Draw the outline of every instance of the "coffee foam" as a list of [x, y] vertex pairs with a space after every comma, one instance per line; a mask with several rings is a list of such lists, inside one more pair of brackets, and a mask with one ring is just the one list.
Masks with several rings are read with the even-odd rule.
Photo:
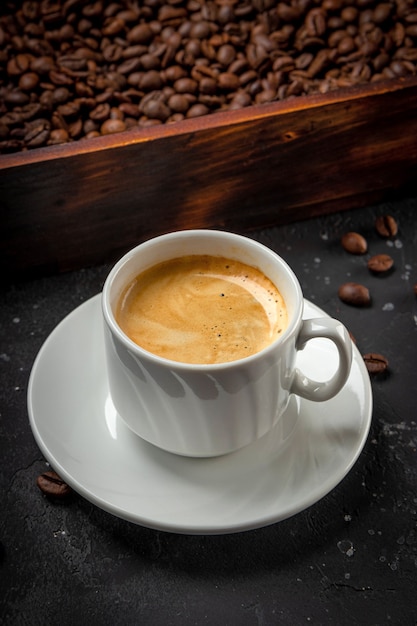
[[190, 255], [160, 263], [137, 276], [124, 291], [116, 313], [116, 318], [123, 331], [136, 343], [146, 350], [164, 358], [187, 363], [211, 364], [237, 360], [258, 352], [273, 342], [287, 327], [287, 312], [283, 298], [273, 283], [259, 270], [238, 261], [207, 255]]

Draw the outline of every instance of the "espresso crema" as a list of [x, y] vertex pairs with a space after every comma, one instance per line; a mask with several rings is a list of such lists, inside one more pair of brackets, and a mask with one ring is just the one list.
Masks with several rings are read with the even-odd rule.
[[169, 260], [156, 265], [138, 275], [124, 290], [116, 311], [116, 320], [126, 335], [144, 349], [161, 357], [180, 362], [198, 364], [210, 364], [234, 361], [256, 353], [268, 346], [286, 329], [288, 323], [286, 305], [278, 289], [260, 270], [237, 261], [211, 255], [191, 255]]

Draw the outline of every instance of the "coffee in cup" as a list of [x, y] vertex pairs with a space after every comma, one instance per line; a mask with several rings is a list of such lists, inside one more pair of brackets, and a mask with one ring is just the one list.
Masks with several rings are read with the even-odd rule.
[[209, 255], [187, 255], [162, 262], [142, 272], [127, 285], [121, 296], [116, 312], [116, 319], [123, 332], [139, 346], [163, 358], [187, 363], [210, 364], [234, 361], [259, 352], [272, 343], [287, 327], [287, 311], [282, 295], [272, 281], [258, 269], [235, 259]]

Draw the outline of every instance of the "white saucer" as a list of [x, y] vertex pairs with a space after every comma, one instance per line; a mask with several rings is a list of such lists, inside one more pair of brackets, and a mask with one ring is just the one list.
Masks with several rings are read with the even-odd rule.
[[[105, 364], [100, 299], [98, 295], [81, 305], [63, 320], [46, 340], [35, 361], [29, 382], [28, 407], [31, 427], [37, 443], [54, 470], [80, 494], [99, 507], [119, 517], [144, 526], [165, 531], [194, 534], [213, 534], [238, 532], [268, 525], [289, 517], [312, 505], [336, 486], [354, 465], [365, 443], [371, 423], [372, 397], [369, 377], [361, 356], [355, 346], [352, 370], [347, 384], [337, 397], [323, 404], [293, 398], [279, 428], [288, 428], [288, 445], [277, 446], [275, 431], [240, 451], [212, 459], [192, 459], [166, 453], [143, 441], [127, 428], [116, 413], [109, 397]], [[305, 373], [318, 380], [327, 378], [337, 363], [336, 350], [327, 339], [315, 339], [299, 354], [297, 363]], [[327, 314], [305, 300], [304, 317], [321, 317]]]

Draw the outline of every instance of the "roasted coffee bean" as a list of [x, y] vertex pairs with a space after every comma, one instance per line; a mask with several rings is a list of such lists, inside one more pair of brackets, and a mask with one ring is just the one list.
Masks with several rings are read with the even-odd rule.
[[396, 236], [398, 231], [398, 226], [395, 218], [390, 215], [384, 215], [378, 217], [375, 222], [375, 226], [376, 230], [381, 237], [387, 238]]
[[394, 60], [394, 61], [390, 63], [390, 68], [394, 74], [395, 75], [400, 77], [402, 76], [406, 76], [409, 72], [410, 74], [410, 67], [413, 73], [414, 69], [413, 63], [409, 66], [408, 62], [404, 61], [402, 61]]
[[80, 106], [78, 103], [74, 101], [75, 102], [69, 102], [58, 106], [57, 111], [63, 118], [73, 118], [78, 116], [80, 111]]
[[95, 130], [92, 130], [85, 134], [85, 138], [88, 139], [96, 138], [101, 136], [100, 132]]
[[53, 70], [53, 71], [49, 72], [49, 78], [51, 82], [55, 85], [59, 86], [64, 85], [73, 85], [74, 81], [72, 77], [68, 75], [68, 73]]
[[415, 284], [413, 290], [414, 288], [414, 294], [417, 295], [417, 283]]
[[321, 37], [325, 33], [326, 29], [326, 15], [325, 11], [321, 8], [313, 8], [307, 13], [305, 21], [306, 32], [313, 37]]
[[38, 476], [36, 483], [40, 490], [46, 495], [50, 497], [62, 499], [68, 497], [72, 492], [72, 490], [67, 483], [60, 478], [56, 472], [52, 471], [47, 471]]
[[111, 108], [109, 104], [107, 103], [103, 103], [101, 104], [100, 104], [89, 113], [89, 117], [93, 120], [98, 121], [103, 121], [109, 117]]
[[366, 239], [358, 233], [354, 232], [349, 232], [344, 234], [341, 240], [341, 244], [346, 251], [352, 254], [365, 254], [368, 248]]
[[351, 36], [347, 35], [340, 40], [340, 41], [337, 47], [337, 51], [341, 56], [346, 55], [347, 55], [352, 52], [356, 49], [356, 46], [354, 40]]
[[394, 263], [392, 257], [387, 254], [377, 254], [370, 258], [367, 263], [368, 267], [372, 272], [377, 273], [382, 273], [386, 272], [392, 268]]
[[373, 12], [373, 22], [377, 24], [381, 24], [387, 20], [391, 13], [393, 6], [389, 3], [381, 3], [376, 6]]
[[240, 109], [251, 105], [251, 99], [248, 93], [244, 91], [237, 91], [230, 102], [229, 107], [231, 109]]
[[217, 88], [217, 79], [206, 76], [203, 76], [200, 81], [198, 86], [199, 92], [203, 94], [212, 95], [216, 94]]
[[40, 119], [41, 120], [36, 120], [34, 124], [30, 126], [24, 137], [25, 144], [29, 147], [33, 148], [37, 148], [46, 145], [49, 138], [50, 132], [50, 125], [49, 121]]
[[183, 94], [179, 94], [174, 93], [170, 97], [168, 101], [168, 105], [171, 111], [178, 113], [186, 113], [191, 105], [188, 100]]
[[125, 27], [125, 23], [123, 19], [118, 18], [114, 18], [107, 23], [102, 30], [102, 34], [105, 36], [113, 36], [118, 34], [124, 31]]
[[63, 128], [56, 128], [51, 131], [48, 142], [48, 145], [54, 145], [68, 142], [69, 140], [69, 134], [67, 130]]
[[235, 59], [236, 55], [236, 50], [232, 45], [228, 44], [224, 44], [218, 49], [217, 56], [217, 61], [222, 65], [226, 67], [230, 66]]
[[187, 118], [192, 118], [204, 116], [208, 114], [209, 110], [207, 106], [203, 104], [193, 104], [195, 105], [191, 106], [186, 115]]
[[352, 23], [356, 21], [358, 16], [359, 12], [358, 8], [354, 6], [347, 6], [341, 10], [340, 16], [344, 23], [345, 22]]
[[[51, 95], [52, 103], [56, 105], [62, 104], [67, 102], [71, 96], [71, 92], [65, 87], [59, 87], [55, 89]], [[46, 93], [48, 92], [43, 92]]]
[[369, 290], [364, 285], [353, 282], [347, 282], [339, 287], [338, 291], [338, 295], [341, 300], [347, 304], [354, 306], [361, 307], [365, 307], [370, 305], [371, 301]]
[[82, 133], [83, 128], [83, 124], [81, 119], [77, 119], [69, 124], [68, 126], [68, 130], [69, 134], [72, 139], [79, 139]]
[[174, 88], [177, 93], [196, 93], [198, 88], [198, 84], [195, 80], [183, 77], [185, 78], [180, 78], [174, 82]]
[[167, 105], [162, 101], [158, 99], [148, 99], [143, 106], [143, 111], [145, 115], [149, 118], [158, 120], [162, 122], [166, 121], [170, 116], [171, 112]]
[[28, 54], [19, 53], [15, 57], [10, 59], [7, 64], [7, 73], [12, 76], [16, 75], [20, 75], [29, 70], [31, 60]]
[[110, 118], [104, 122], [101, 126], [100, 130], [103, 135], [111, 134], [121, 132], [126, 130], [126, 125], [124, 121], [119, 119]]
[[39, 77], [36, 73], [32, 72], [28, 72], [21, 75], [19, 79], [18, 85], [21, 90], [30, 92], [35, 89], [39, 82]]
[[76, 95], [85, 98], [92, 97], [94, 96], [94, 92], [92, 88], [84, 83], [78, 80], [75, 84], [75, 91]]
[[131, 44], [148, 44], [152, 40], [153, 36], [153, 32], [149, 24], [144, 23], [140, 23], [132, 28], [127, 34], [126, 40]]
[[240, 85], [239, 77], [234, 74], [230, 72], [225, 72], [220, 74], [219, 75], [217, 81], [219, 88], [226, 91], [236, 91], [239, 89]]
[[363, 355], [363, 359], [369, 374], [374, 375], [382, 374], [387, 370], [389, 363], [386, 357], [380, 354], [376, 353], [368, 353]]
[[139, 81], [138, 86], [141, 90], [150, 91], [161, 89], [163, 85], [163, 81], [160, 73], [155, 70], [151, 70], [142, 74]]
[[51, 122], [53, 128], [56, 129], [63, 129], [68, 130], [68, 124], [67, 122], [60, 112], [57, 110], [52, 113]]
[[19, 107], [25, 105], [29, 102], [29, 95], [19, 90], [15, 90], [8, 93], [5, 98], [5, 102], [10, 105]]
[[314, 58], [310, 65], [308, 69], [308, 73], [309, 77], [314, 78], [319, 75], [328, 67], [329, 63], [329, 50], [320, 50]]

